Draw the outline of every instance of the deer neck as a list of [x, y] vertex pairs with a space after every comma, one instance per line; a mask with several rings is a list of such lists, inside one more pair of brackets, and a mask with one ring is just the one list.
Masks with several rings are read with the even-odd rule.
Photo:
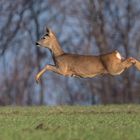
[[52, 52], [54, 57], [60, 56], [60, 55], [64, 54], [64, 52], [60, 46], [59, 42], [58, 41], [56, 42], [52, 45], [51, 52]]

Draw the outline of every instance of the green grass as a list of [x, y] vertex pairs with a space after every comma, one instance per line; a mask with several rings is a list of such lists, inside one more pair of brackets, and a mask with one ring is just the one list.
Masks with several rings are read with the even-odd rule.
[[140, 105], [110, 105], [108, 106], [88, 106], [86, 107], [74, 106], [44, 107], [0, 107], [0, 140], [140, 140]]

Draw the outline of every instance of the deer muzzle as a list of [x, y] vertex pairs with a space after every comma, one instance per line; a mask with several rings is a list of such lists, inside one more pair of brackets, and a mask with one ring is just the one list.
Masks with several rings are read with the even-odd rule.
[[38, 47], [40, 45], [37, 41], [36, 44]]

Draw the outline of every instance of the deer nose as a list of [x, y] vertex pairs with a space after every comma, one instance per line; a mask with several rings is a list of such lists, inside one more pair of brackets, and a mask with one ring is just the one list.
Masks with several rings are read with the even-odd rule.
[[36, 43], [37, 47], [39, 44], [37, 41]]

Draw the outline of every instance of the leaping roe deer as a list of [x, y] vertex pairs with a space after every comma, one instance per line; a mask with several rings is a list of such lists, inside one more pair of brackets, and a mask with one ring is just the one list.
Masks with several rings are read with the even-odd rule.
[[37, 74], [35, 80], [36, 78], [37, 83], [39, 82], [42, 75], [47, 71], [52, 71], [59, 74], [66, 76], [70, 76], [86, 78], [90, 78], [94, 77], [98, 75], [105, 74], [109, 74], [115, 76], [115, 75], [119, 75], [126, 69], [127, 69], [133, 65], [139, 70], [140, 70], [140, 62], [134, 58], [131, 57], [126, 59], [123, 58], [118, 51], [113, 51], [113, 52], [100, 55], [96, 56], [92, 55], [83, 55], [67, 53], [64, 52], [61, 47], [54, 32], [53, 33], [50, 29], [46, 28], [46, 32], [44, 36], [38, 41], [36, 43], [37, 46], [41, 46], [49, 49], [50, 50], [51, 50], [54, 62], [54, 65], [48, 65], [48, 64]]

